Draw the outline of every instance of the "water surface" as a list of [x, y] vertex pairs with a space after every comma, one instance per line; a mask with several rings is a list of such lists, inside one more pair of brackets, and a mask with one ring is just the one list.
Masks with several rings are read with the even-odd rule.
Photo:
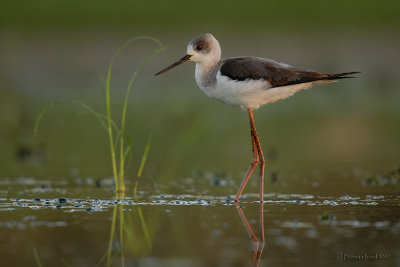
[[[170, 194], [148, 190], [140, 191], [137, 201], [129, 196], [118, 198], [113, 195], [112, 187], [80, 182], [53, 182], [31, 178], [21, 178], [18, 182], [2, 179], [3, 196], [0, 200], [2, 248], [3, 261], [9, 266], [34, 266], [38, 261], [45, 266], [60, 266], [64, 264], [75, 266], [121, 266], [123, 261], [126, 266], [251, 266], [252, 262], [259, 262], [259, 266], [289, 266], [306, 264], [312, 266], [335, 266], [342, 264], [385, 266], [397, 266], [400, 262], [399, 248], [400, 234], [399, 195], [392, 191], [392, 185], [360, 185], [358, 192], [353, 191], [348, 194], [329, 194], [318, 186], [310, 186], [309, 193], [290, 194], [269, 192], [265, 194], [263, 208], [263, 229], [260, 225], [261, 216], [257, 193], [246, 193], [237, 206], [233, 201], [233, 196], [225, 193], [233, 190], [232, 185], [209, 185], [205, 187], [198, 183], [179, 184], [174, 190], [180, 194]], [[265, 245], [261, 246], [262, 230], [265, 234]], [[115, 228], [111, 244], [110, 240], [113, 224]], [[107, 179], [96, 184], [107, 184]], [[249, 186], [253, 191], [256, 186]], [[255, 238], [251, 239], [252, 231]], [[268, 184], [266, 188], [274, 185]]]

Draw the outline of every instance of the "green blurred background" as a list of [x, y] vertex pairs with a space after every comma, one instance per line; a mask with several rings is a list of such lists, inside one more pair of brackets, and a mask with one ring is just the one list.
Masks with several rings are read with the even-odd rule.
[[[194, 65], [188, 63], [160, 77], [153, 77], [155, 73], [184, 55], [188, 41], [196, 35], [206, 32], [213, 33], [220, 42], [224, 56], [259, 56], [275, 59], [298, 67], [326, 72], [362, 71], [358, 78], [310, 89], [284, 101], [260, 108], [254, 116], [267, 158], [267, 176], [282, 175], [294, 179], [301, 177], [322, 177], [331, 174], [360, 173], [364, 176], [391, 170], [400, 164], [400, 87], [400, 35], [400, 1], [393, 1], [206, 1], [189, 2], [175, 1], [14, 1], [4, 0], [0, 13], [0, 177], [30, 176], [63, 179], [78, 177], [111, 177], [111, 166], [106, 133], [92, 115], [73, 105], [58, 105], [45, 116], [37, 135], [33, 135], [34, 123], [41, 110], [52, 101], [81, 101], [103, 113], [102, 78], [112, 55], [122, 43], [134, 36], [145, 35], [157, 37], [168, 49], [152, 59], [140, 73], [130, 100], [127, 132], [132, 137], [133, 149], [132, 161], [128, 168], [128, 177], [134, 178], [148, 135], [154, 136], [143, 181], [165, 184], [173, 180], [208, 172], [231, 178], [238, 184], [247, 167], [251, 156], [247, 114], [239, 109], [221, 104], [204, 96], [194, 83]], [[157, 47], [149, 41], [139, 41], [124, 51], [116, 62], [112, 80], [113, 114], [117, 115], [121, 110], [123, 96], [129, 77], [137, 64]]]

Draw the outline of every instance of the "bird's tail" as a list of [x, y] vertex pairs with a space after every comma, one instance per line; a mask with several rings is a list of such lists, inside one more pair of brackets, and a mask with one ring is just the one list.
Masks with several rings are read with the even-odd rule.
[[323, 79], [330, 80], [334, 80], [348, 78], [357, 78], [354, 76], [350, 76], [348, 75], [357, 74], [361, 72], [343, 72], [345, 73], [329, 74], [325, 74], [328, 76]]

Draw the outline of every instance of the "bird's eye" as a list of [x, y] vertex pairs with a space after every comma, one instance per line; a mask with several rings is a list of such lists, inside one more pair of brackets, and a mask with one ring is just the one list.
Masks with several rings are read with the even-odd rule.
[[200, 45], [196, 45], [195, 48], [195, 50], [200, 51], [203, 49], [203, 46], [199, 44]]

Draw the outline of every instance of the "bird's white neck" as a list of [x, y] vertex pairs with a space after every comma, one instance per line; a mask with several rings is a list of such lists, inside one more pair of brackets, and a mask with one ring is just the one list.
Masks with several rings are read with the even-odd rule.
[[205, 62], [198, 62], [196, 63], [195, 76], [196, 82], [199, 87], [202, 91], [208, 95], [208, 93], [209, 89], [213, 87], [215, 85], [216, 81], [216, 76], [219, 69], [219, 60], [216, 60], [212, 62], [211, 61]]

